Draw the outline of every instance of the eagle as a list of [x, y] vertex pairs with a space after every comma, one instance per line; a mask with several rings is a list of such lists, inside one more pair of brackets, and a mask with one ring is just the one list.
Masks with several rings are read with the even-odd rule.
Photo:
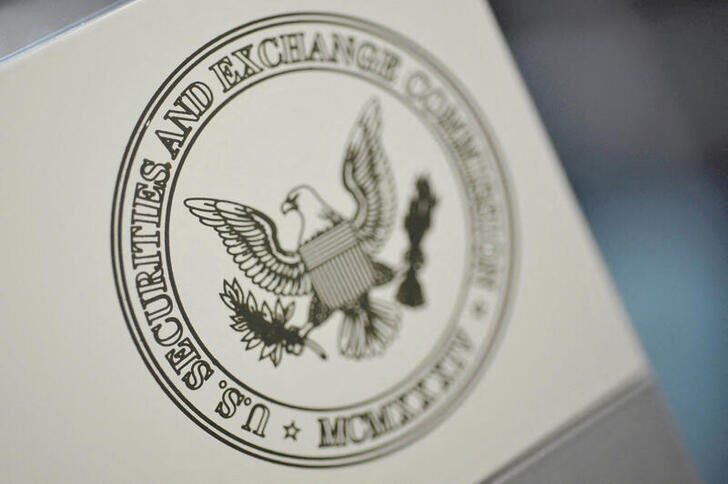
[[305, 339], [310, 331], [327, 321], [337, 312], [343, 313], [338, 333], [338, 350], [344, 357], [355, 359], [369, 358], [381, 354], [397, 335], [401, 319], [397, 304], [370, 297], [370, 290], [394, 280], [395, 270], [374, 258], [391, 235], [396, 211], [396, 194], [394, 178], [381, 141], [382, 121], [380, 102], [375, 98], [367, 102], [356, 119], [345, 148], [342, 169], [342, 183], [357, 204], [354, 214], [347, 218], [326, 202], [314, 188], [308, 185], [298, 185], [288, 192], [280, 207], [283, 215], [296, 214], [300, 224], [296, 250], [285, 250], [279, 243], [276, 225], [270, 217], [255, 208], [231, 201], [208, 198], [187, 198], [184, 204], [201, 223], [214, 229], [222, 241], [227, 252], [245, 275], [253, 284], [278, 296], [311, 296], [307, 321], [298, 332]]

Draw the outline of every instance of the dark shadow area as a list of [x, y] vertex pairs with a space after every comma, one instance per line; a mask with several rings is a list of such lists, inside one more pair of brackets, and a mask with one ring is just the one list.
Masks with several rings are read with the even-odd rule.
[[722, 482], [728, 472], [728, 308], [728, 1], [584, 1], [492, 0], [492, 6], [554, 144], [645, 349], [681, 435], [700, 473], [707, 482]]

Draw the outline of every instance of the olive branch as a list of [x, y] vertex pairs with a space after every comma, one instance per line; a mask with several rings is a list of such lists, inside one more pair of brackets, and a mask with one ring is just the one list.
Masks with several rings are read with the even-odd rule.
[[270, 359], [276, 368], [280, 363], [284, 352], [289, 354], [300, 355], [305, 345], [323, 359], [326, 359], [326, 354], [322, 347], [308, 338], [298, 333], [300, 328], [293, 326], [286, 326], [293, 316], [295, 308], [295, 301], [284, 306], [278, 297], [272, 307], [266, 302], [259, 303], [250, 290], [246, 295], [235, 278], [231, 282], [224, 281], [223, 292], [219, 294], [221, 299], [226, 306], [234, 312], [230, 317], [234, 323], [229, 326], [236, 331], [242, 333], [241, 341], [245, 344], [246, 351], [261, 347], [259, 360]]

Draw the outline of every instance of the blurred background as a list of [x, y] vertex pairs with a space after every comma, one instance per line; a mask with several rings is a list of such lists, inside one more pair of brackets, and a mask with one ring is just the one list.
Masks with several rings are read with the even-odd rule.
[[728, 228], [728, 1], [646, 1], [490, 0], [517, 63], [557, 151], [609, 269], [653, 367], [656, 378], [680, 434], [701, 476], [708, 482], [728, 482]]
[[[514, 56], [557, 151], [653, 367], [658, 382], [682, 438], [700, 474], [708, 482], [726, 482], [728, 474], [728, 1], [627, 0], [490, 0]], [[78, 23], [125, 0], [0, 0], [0, 59]]]

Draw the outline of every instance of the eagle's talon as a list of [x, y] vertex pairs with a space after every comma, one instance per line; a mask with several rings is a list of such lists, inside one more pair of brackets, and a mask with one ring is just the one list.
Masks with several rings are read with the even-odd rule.
[[299, 327], [298, 333], [301, 338], [305, 340], [310, 332], [315, 326], [316, 325], [312, 322], [307, 322], [305, 325], [300, 328]]
[[287, 343], [286, 346], [286, 351], [290, 354], [296, 355], [296, 356], [300, 355], [303, 351], [303, 344], [299, 343]]

